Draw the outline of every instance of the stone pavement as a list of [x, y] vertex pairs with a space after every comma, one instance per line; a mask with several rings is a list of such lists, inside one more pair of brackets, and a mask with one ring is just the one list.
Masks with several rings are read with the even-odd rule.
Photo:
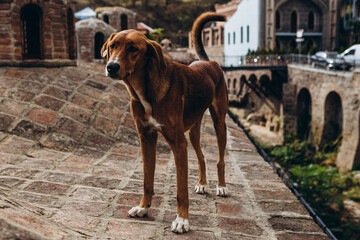
[[50, 68], [0, 68], [0, 239], [187, 239], [328, 239], [299, 202], [260, 156], [245, 134], [228, 118], [228, 142], [226, 160], [226, 175], [230, 196], [223, 199], [215, 195], [217, 150], [211, 119], [207, 113], [202, 124], [202, 146], [207, 163], [208, 185], [208, 194], [198, 195], [193, 192], [198, 173], [195, 153], [189, 143], [189, 153], [190, 232], [182, 235], [171, 233], [170, 226], [176, 215], [176, 187], [173, 155], [161, 136], [158, 146], [154, 202], [147, 218], [128, 218], [126, 212], [140, 201], [142, 190], [142, 163], [140, 155], [139, 142], [129, 110], [129, 96], [124, 85], [120, 82], [104, 77], [104, 64], [83, 63], [78, 67]]

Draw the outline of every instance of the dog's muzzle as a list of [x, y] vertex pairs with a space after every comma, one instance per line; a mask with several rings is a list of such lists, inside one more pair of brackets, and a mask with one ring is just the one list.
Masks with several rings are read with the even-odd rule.
[[106, 67], [107, 73], [108, 76], [112, 77], [116, 77], [118, 74], [119, 69], [120, 71], [120, 65], [118, 63], [114, 62], [109, 62]]

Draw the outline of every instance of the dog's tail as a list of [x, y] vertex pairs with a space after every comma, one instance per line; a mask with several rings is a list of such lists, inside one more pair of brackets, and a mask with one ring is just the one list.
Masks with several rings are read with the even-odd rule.
[[214, 12], [208, 12], [201, 14], [195, 21], [192, 28], [192, 42], [196, 51], [197, 54], [200, 59], [200, 60], [209, 61], [209, 59], [206, 53], [203, 45], [201, 36], [202, 30], [205, 24], [211, 21], [226, 21], [225, 17]]

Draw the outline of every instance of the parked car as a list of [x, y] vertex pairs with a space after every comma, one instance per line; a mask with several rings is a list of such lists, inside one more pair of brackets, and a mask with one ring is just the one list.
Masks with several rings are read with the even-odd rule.
[[354, 67], [360, 67], [360, 44], [357, 44], [353, 45], [347, 49], [342, 53], [340, 55], [344, 58], [347, 63]]
[[347, 63], [344, 58], [340, 56], [337, 52], [320, 51], [313, 55], [311, 57], [311, 65], [314, 67], [318, 67], [316, 66], [322, 67], [327, 69], [342, 70], [348, 70], [351, 68], [351, 64]]

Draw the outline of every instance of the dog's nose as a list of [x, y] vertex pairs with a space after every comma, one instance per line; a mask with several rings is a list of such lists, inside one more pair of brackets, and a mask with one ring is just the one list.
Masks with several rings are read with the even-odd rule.
[[108, 63], [107, 66], [107, 72], [111, 75], [115, 75], [120, 69], [120, 65], [117, 63], [111, 62], [113, 63]]

